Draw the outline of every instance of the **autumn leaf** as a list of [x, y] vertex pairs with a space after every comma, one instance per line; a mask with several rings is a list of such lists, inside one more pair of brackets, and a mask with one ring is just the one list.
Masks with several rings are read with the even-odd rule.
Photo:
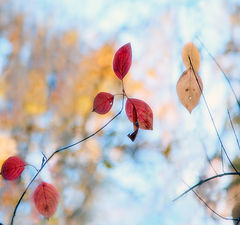
[[39, 212], [41, 214], [45, 217], [48, 218], [54, 215], [58, 205], [58, 193], [54, 186], [48, 183], [44, 182], [38, 185], [38, 186], [35, 190], [33, 196], [33, 198], [35, 206]]
[[[191, 114], [192, 111], [196, 106], [199, 102], [201, 95], [203, 87], [202, 81], [200, 77], [196, 72], [194, 75], [194, 71], [192, 69], [188, 69], [182, 74], [177, 83], [176, 90], [177, 88], [177, 93], [180, 101], [187, 109]], [[196, 78], [195, 76], [196, 74]], [[196, 79], [197, 77], [197, 81]]]
[[16, 156], [12, 156], [5, 160], [5, 161], [2, 166], [1, 170], [1, 174], [5, 180], [14, 180], [18, 178], [22, 173], [26, 164], [20, 157]]
[[119, 48], [117, 52], [115, 53], [113, 61], [113, 69], [115, 73], [120, 80], [122, 80], [128, 72], [131, 66], [132, 60], [132, 52], [131, 45], [132, 44], [128, 43]]
[[114, 96], [112, 94], [105, 92], [101, 92], [97, 94], [94, 100], [93, 107], [93, 111], [99, 114], [105, 114], [110, 111], [111, 108], [113, 104]]
[[[192, 65], [193, 69], [197, 72], [199, 71], [200, 65], [200, 61], [201, 61], [200, 57], [200, 53], [198, 49], [194, 44], [195, 43], [190, 42], [185, 45], [182, 50], [182, 57], [184, 64], [185, 65], [187, 69], [191, 68], [191, 63]], [[191, 60], [191, 62], [189, 61]], [[190, 60], [189, 59], [190, 57]]]
[[134, 105], [136, 110], [137, 116], [137, 121], [140, 129], [151, 130], [153, 129], [153, 114], [151, 109], [148, 104], [141, 100], [132, 98], [128, 98], [127, 102], [126, 103], [125, 110], [128, 118], [132, 123], [134, 119], [133, 116], [134, 116], [133, 109], [133, 105]]
[[137, 119], [137, 115], [136, 106], [135, 108], [134, 103], [132, 108], [133, 110], [133, 119], [132, 123], [133, 121], [133, 125], [134, 131], [130, 134], [128, 134], [128, 136], [131, 140], [133, 143], [138, 133], [139, 127], [138, 121]]

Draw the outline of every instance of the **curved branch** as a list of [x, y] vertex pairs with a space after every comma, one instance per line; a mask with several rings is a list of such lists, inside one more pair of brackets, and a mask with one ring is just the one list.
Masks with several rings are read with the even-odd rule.
[[[203, 204], [214, 214], [219, 217], [225, 220], [230, 220], [234, 221], [237, 220], [237, 219], [229, 217], [225, 217], [221, 215], [209, 206], [205, 200], [194, 190], [192, 188], [192, 191]], [[184, 182], [189, 188], [190, 188], [190, 186]]]
[[177, 201], [179, 199], [189, 192], [190, 191], [194, 190], [197, 187], [207, 182], [220, 177], [227, 176], [235, 176], [235, 175], [239, 176], [239, 173], [235, 172], [230, 172], [228, 173], [224, 173], [213, 176], [208, 178], [204, 180], [200, 180], [199, 182], [192, 186], [190, 188], [183, 192], [183, 193], [173, 200], [173, 202]]
[[230, 121], [231, 127], [235, 137], [237, 145], [240, 151], [240, 144], [235, 130], [231, 117], [229, 110], [227, 109], [228, 116]]
[[206, 99], [201, 86], [197, 77], [195, 70], [194, 70], [190, 56], [188, 56], [189, 61], [190, 63], [191, 69], [193, 72], [197, 83], [200, 90], [206, 107], [211, 120], [213, 125], [218, 138], [223, 151], [227, 158], [229, 162], [232, 167], [236, 172], [237, 173], [240, 175], [240, 174], [237, 169], [232, 162], [229, 156], [228, 155], [226, 150], [224, 146], [219, 133], [214, 120], [209, 107]]
[[100, 128], [90, 135], [82, 139], [81, 140], [63, 147], [58, 148], [58, 149], [49, 156], [49, 158], [46, 158], [46, 160], [42, 165], [41, 167], [34, 176], [30, 182], [27, 186], [22, 194], [19, 199], [16, 205], [12, 215], [10, 225], [13, 225], [14, 219], [18, 208], [21, 202], [27, 191], [31, 185], [35, 180], [42, 170], [51, 159], [52, 157], [58, 153], [68, 149], [81, 143], [94, 136], [101, 131], [107, 126], [122, 113], [124, 107], [125, 89], [124, 91], [123, 81], [122, 83], [122, 88], [123, 92], [122, 99], [122, 105], [120, 111], [114, 116], [104, 125]]
[[209, 56], [210, 56], [217, 66], [222, 73], [230, 87], [231, 90], [234, 96], [239, 108], [240, 108], [240, 101], [239, 101], [236, 93], [227, 74], [224, 71], [213, 55], [210, 53], [204, 44], [201, 40], [199, 36], [196, 37], [200, 43], [206, 51]]

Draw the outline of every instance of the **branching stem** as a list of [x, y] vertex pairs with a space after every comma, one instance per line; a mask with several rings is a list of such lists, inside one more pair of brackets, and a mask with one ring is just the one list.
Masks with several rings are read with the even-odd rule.
[[220, 65], [214, 57], [208, 50], [204, 44], [199, 37], [196, 37], [200, 43], [206, 51], [207, 53], [212, 59], [220, 70], [224, 76], [226, 80], [229, 85], [232, 92], [234, 96], [239, 108], [240, 108], [240, 101], [239, 101], [236, 93], [231, 83], [230, 79], [229, 79], [227, 74], [224, 71]]
[[225, 176], [235, 176], [240, 174], [236, 172], [227, 172], [229, 173], [224, 173], [213, 176], [203, 180], [200, 180], [199, 182], [192, 186], [190, 188], [183, 192], [183, 193], [173, 200], [174, 202], [181, 198], [182, 197], [189, 192], [193, 190], [197, 187], [205, 183], [215, 179], [218, 178]]
[[222, 149], [228, 160], [233, 169], [240, 175], [238, 171], [234, 165], [233, 164], [227, 153], [227, 152], [224, 146], [219, 133], [218, 131], [212, 115], [209, 107], [204, 94], [203, 93], [202, 88], [197, 77], [195, 70], [194, 70], [190, 56], [188, 56], [188, 57], [190, 63], [191, 69], [193, 72], [198, 85], [200, 90], [206, 107], [210, 117], [216, 133]]
[[126, 95], [125, 92], [123, 81], [122, 82], [122, 103], [120, 111], [114, 116], [104, 125], [100, 128], [90, 135], [78, 141], [63, 147], [61, 147], [56, 150], [47, 158], [44, 154], [45, 160], [44, 162], [43, 162], [41, 167], [36, 173], [32, 179], [26, 187], [24, 191], [20, 197], [14, 209], [11, 219], [10, 225], [13, 225], [15, 216], [18, 208], [23, 198], [33, 182], [34, 182], [37, 177], [46, 165], [56, 154], [75, 146], [89, 139], [94, 136], [101, 131], [106, 127], [115, 119], [122, 113], [124, 106], [124, 99]]

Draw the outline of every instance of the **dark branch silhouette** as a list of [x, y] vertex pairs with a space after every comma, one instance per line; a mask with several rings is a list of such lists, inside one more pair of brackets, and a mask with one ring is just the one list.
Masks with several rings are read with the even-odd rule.
[[199, 37], [199, 36], [196, 37], [200, 43], [206, 51], [207, 53], [215, 63], [220, 70], [224, 76], [226, 80], [229, 85], [232, 92], [234, 96], [239, 108], [240, 108], [240, 101], [239, 101], [236, 93], [233, 87], [232, 86], [230, 79], [229, 79], [227, 74], [224, 71], [220, 65], [214, 57], [208, 50], [204, 44]]
[[10, 225], [13, 225], [15, 216], [18, 208], [21, 202], [27, 191], [31, 185], [35, 180], [40, 173], [46, 165], [56, 154], [64, 151], [81, 143], [89, 139], [94, 136], [101, 131], [106, 127], [115, 119], [122, 113], [124, 106], [124, 99], [126, 95], [125, 92], [124, 86], [122, 80], [122, 92], [123, 90], [122, 97], [122, 102], [120, 111], [114, 116], [105, 124], [100, 128], [90, 135], [74, 143], [59, 148], [48, 157], [50, 158], [47, 158], [43, 153], [43, 158], [41, 167], [37, 172], [29, 183], [26, 187], [24, 191], [20, 197], [14, 209], [11, 219]]
[[225, 148], [221, 139], [220, 135], [218, 131], [212, 115], [209, 107], [204, 94], [203, 93], [201, 86], [197, 77], [196, 74], [195, 70], [194, 70], [190, 56], [188, 56], [189, 61], [190, 63], [191, 69], [193, 72], [197, 83], [200, 90], [206, 107], [209, 115], [211, 119], [213, 125], [219, 141], [222, 149], [228, 160], [233, 169], [240, 175], [240, 174], [234, 165], [229, 157]]
[[173, 200], [174, 201], [176, 201], [182, 197], [186, 194], [194, 189], [199, 186], [214, 179], [219, 178], [225, 176], [234, 176], [238, 175], [239, 177], [239, 173], [235, 172], [230, 172], [228, 173], [224, 173], [213, 176], [203, 180], [200, 180], [199, 182], [192, 186], [190, 188], [183, 192], [183, 193]]

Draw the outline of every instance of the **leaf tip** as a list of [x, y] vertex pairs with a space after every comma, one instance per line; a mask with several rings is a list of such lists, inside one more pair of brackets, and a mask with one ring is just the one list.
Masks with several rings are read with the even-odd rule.
[[132, 51], [131, 44], [129, 41], [128, 43], [120, 47], [116, 52], [113, 59], [113, 68], [114, 72], [119, 79], [122, 80], [128, 72], [131, 66], [132, 62]]

